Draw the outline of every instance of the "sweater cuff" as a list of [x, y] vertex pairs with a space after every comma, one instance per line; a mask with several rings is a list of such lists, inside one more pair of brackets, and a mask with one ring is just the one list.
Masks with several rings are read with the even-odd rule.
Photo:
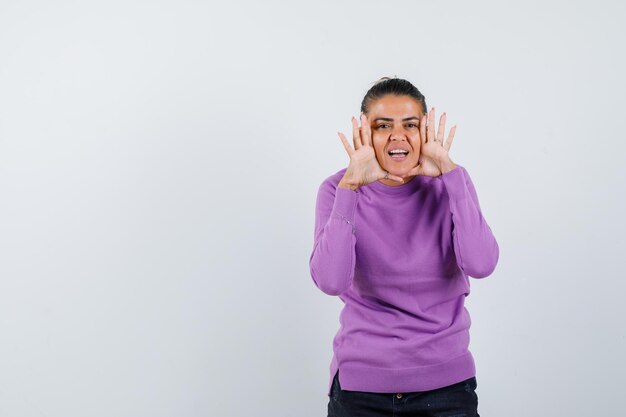
[[467, 189], [464, 171], [463, 167], [457, 164], [455, 169], [442, 174], [440, 176], [445, 186], [448, 195], [461, 199], [467, 196]]
[[334, 202], [333, 205], [333, 212], [350, 221], [353, 221], [357, 202], [358, 193], [349, 189], [337, 187], [336, 189]]

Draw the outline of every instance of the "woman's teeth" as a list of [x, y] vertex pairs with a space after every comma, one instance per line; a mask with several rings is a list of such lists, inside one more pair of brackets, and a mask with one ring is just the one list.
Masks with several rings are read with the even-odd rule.
[[400, 150], [393, 150], [388, 152], [392, 159], [399, 161], [405, 160], [409, 152], [408, 151]]

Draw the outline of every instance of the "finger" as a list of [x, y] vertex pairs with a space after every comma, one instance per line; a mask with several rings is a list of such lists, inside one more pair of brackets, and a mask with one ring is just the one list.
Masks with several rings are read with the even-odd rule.
[[362, 113], [361, 112], [362, 140], [364, 145], [367, 145], [372, 146], [371, 131], [371, 127], [369, 123], [369, 121], [366, 115]]
[[422, 116], [420, 123], [420, 139], [423, 147], [426, 143], [427, 120], [427, 116], [426, 114]]
[[355, 117], [353, 115], [352, 120], [353, 134], [353, 138], [354, 146], [355, 150], [360, 148], [362, 144], [360, 136], [359, 128], [358, 123]]
[[434, 126], [435, 108], [433, 107], [432, 106], [431, 110], [428, 115], [427, 130], [427, 141], [431, 141], [435, 139]]
[[354, 153], [353, 149], [350, 146], [346, 137], [340, 132], [338, 132], [338, 134], [342, 142], [345, 149], [350, 157], [352, 157], [353, 152]]
[[403, 183], [404, 181], [405, 180], [401, 177], [395, 175], [389, 174], [387, 178], [395, 181]]
[[392, 174], [386, 170], [381, 168], [380, 174], [379, 175], [378, 180], [384, 179], [388, 179], [400, 182], [404, 182], [404, 178]]
[[449, 135], [446, 141], [445, 148], [448, 152], [453, 142], [453, 140], [456, 130], [457, 125], [454, 125], [451, 129], [449, 133]]
[[443, 112], [440, 118], [440, 120], [437, 132], [437, 137], [438, 143], [442, 144], [443, 145], [444, 134], [445, 128], [446, 114], [447, 113]]
[[420, 169], [418, 164], [418, 166], [412, 168], [407, 174], [407, 176], [413, 176], [418, 175], [419, 169]]

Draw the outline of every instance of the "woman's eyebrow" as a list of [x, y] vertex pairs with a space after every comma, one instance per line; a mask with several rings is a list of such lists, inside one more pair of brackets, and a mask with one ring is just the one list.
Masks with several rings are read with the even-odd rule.
[[[393, 121], [393, 119], [391, 118], [384, 117], [380, 117], [375, 119], [374, 118], [374, 122], [381, 120], [384, 121]], [[413, 116], [412, 117], [408, 117], [401, 120], [403, 121], [414, 120], [421, 120], [417, 117]]]

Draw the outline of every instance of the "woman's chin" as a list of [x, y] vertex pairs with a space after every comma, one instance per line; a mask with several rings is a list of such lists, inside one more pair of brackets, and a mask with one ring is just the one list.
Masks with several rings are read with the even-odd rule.
[[399, 166], [398, 165], [400, 164], [396, 164], [396, 166], [383, 166], [383, 169], [389, 172], [390, 174], [398, 176], [403, 177], [407, 176], [409, 171], [414, 167], [409, 164], [403, 164]]
[[419, 161], [411, 161], [407, 159], [401, 162], [397, 162], [393, 161], [390, 163], [386, 163], [383, 169], [387, 171], [391, 174], [400, 176], [407, 175], [411, 169], [415, 168]]
[[390, 158], [385, 158], [383, 163], [378, 162], [384, 170], [389, 172], [391, 175], [395, 175], [401, 177], [408, 176], [408, 172], [416, 166], [418, 165], [418, 160], [414, 158], [407, 158], [401, 161], [396, 161], [389, 157]]

